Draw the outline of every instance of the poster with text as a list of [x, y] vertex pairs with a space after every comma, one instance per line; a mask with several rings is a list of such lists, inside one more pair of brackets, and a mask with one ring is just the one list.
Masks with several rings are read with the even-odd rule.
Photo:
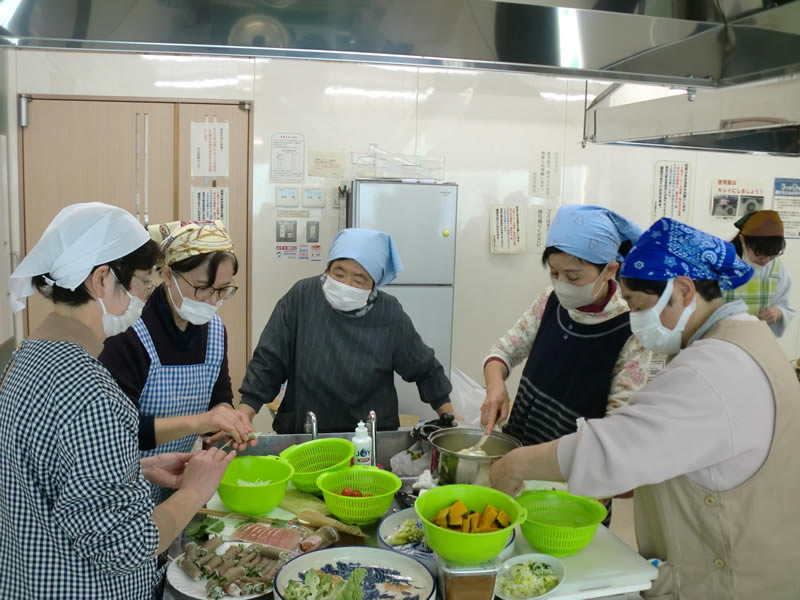
[[775, 178], [773, 199], [774, 203], [774, 208], [779, 214], [784, 225], [784, 234], [786, 238], [800, 238], [800, 179], [782, 178]]
[[308, 176], [316, 176], [341, 179], [344, 175], [344, 168], [347, 161], [347, 154], [343, 152], [321, 151], [310, 148], [308, 152]]
[[270, 182], [275, 183], [298, 183], [304, 181], [305, 163], [305, 146], [303, 134], [281, 133], [274, 133], [271, 138]]
[[657, 161], [655, 167], [655, 183], [653, 208], [651, 216], [653, 221], [666, 217], [686, 223], [689, 219], [690, 178], [689, 173], [690, 166], [688, 162], [680, 161]]
[[543, 252], [546, 247], [546, 242], [548, 230], [558, 208], [541, 207], [543, 208], [536, 208], [534, 212], [534, 221], [531, 229], [534, 240], [534, 247], [537, 252]]
[[532, 152], [531, 168], [529, 175], [529, 195], [548, 199], [559, 198], [561, 191], [561, 152], [550, 149], [537, 149]]
[[191, 122], [191, 176], [229, 177], [229, 141], [228, 137], [229, 127], [228, 123], [210, 122]]
[[210, 220], [208, 221], [221, 220], [224, 224], [226, 229], [229, 229], [228, 217], [229, 211], [229, 187], [191, 187], [191, 219], [201, 221]]
[[717, 220], [734, 221], [741, 217], [757, 210], [765, 209], [765, 185], [761, 182], [729, 177], [719, 177], [712, 180], [710, 210], [710, 215]]
[[520, 205], [495, 205], [490, 207], [490, 217], [489, 221], [490, 235], [490, 252], [503, 254], [520, 253], [525, 249], [524, 207]]

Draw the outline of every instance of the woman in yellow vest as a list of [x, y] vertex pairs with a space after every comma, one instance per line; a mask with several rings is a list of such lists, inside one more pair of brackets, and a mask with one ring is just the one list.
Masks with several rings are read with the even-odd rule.
[[748, 312], [766, 322], [774, 334], [779, 337], [783, 335], [795, 314], [795, 310], [789, 304], [791, 288], [791, 279], [787, 271], [779, 258], [783, 253], [786, 245], [783, 224], [778, 213], [770, 210], [753, 211], [739, 220], [734, 225], [741, 231], [732, 241], [739, 257], [754, 269], [754, 275], [747, 283], [737, 289], [724, 292], [723, 296], [726, 303], [742, 299], [748, 306]]

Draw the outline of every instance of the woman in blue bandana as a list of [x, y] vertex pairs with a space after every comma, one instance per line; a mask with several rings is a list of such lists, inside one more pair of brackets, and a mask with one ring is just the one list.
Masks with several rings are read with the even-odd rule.
[[259, 340], [241, 388], [242, 400], [239, 408], [252, 418], [263, 405], [276, 397], [283, 382], [287, 382], [286, 392], [272, 426], [279, 433], [303, 433], [306, 411], [315, 411], [321, 432], [349, 431], [372, 410], [376, 412], [378, 429], [387, 430], [399, 428], [398, 399], [394, 384], [394, 373], [417, 385], [421, 398], [440, 414], [453, 413], [449, 398], [451, 385], [432, 349], [424, 344], [398, 300], [378, 289], [392, 281], [403, 268], [397, 249], [389, 234], [365, 229], [345, 229], [337, 234], [332, 244], [326, 273], [297, 282], [277, 304]]
[[512, 493], [527, 479], [567, 481], [573, 493], [603, 498], [633, 489], [637, 544], [641, 555], [662, 560], [656, 581], [642, 596], [649, 599], [700, 600], [780, 600], [797, 596], [797, 540], [800, 535], [800, 480], [797, 476], [800, 445], [796, 432], [800, 429], [800, 386], [791, 366], [766, 323], [749, 314], [743, 300], [725, 303], [721, 292], [740, 287], [752, 277], [753, 269], [738, 258], [734, 245], [674, 220], [660, 219], [643, 234], [626, 257], [621, 270], [621, 287], [630, 309], [632, 332], [651, 350], [675, 355], [661, 372], [608, 419], [587, 420], [579, 431], [548, 443], [512, 451], [492, 466], [491, 481], [496, 488]]
[[577, 418], [599, 418], [626, 403], [631, 394], [645, 383], [651, 355], [631, 334], [627, 305], [621, 297], [615, 278], [620, 262], [620, 245], [636, 241], [642, 231], [637, 225], [603, 207], [567, 204], [559, 209], [549, 230], [542, 263], [549, 271], [552, 283], [508, 332], [493, 345], [483, 365], [488, 395], [482, 407], [482, 424], [491, 429], [509, 415], [509, 400], [505, 380], [513, 367], [527, 360], [510, 416], [503, 430], [519, 439], [526, 445], [546, 442], [575, 431]]

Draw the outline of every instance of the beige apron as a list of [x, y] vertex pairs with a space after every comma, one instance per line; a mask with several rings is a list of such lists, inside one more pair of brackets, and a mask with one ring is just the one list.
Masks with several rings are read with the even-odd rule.
[[649, 600], [781, 600], [800, 598], [800, 447], [800, 383], [772, 333], [763, 322], [725, 319], [712, 327], [703, 338], [724, 340], [741, 348], [758, 363], [770, 382], [775, 402], [775, 430], [767, 460], [749, 480], [731, 490], [712, 492], [682, 476], [654, 485], [639, 487], [635, 493], [635, 523], [640, 552], [643, 556], [665, 560], [651, 589], [641, 594]]

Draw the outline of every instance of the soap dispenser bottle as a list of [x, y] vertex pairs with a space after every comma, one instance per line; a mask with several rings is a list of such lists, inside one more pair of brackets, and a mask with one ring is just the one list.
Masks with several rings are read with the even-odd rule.
[[354, 456], [354, 465], [369, 466], [371, 463], [372, 440], [363, 421], [359, 421], [358, 425], [353, 436], [352, 441], [355, 447]]

